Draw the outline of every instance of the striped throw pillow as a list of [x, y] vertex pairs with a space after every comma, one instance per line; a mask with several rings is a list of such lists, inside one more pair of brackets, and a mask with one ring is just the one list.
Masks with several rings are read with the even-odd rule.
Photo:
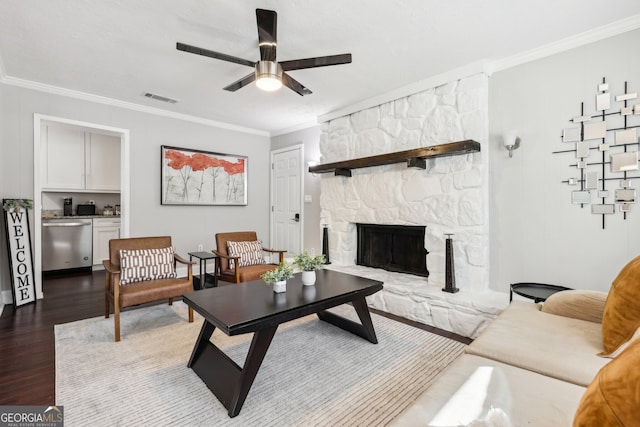
[[[239, 256], [239, 267], [260, 264], [265, 264], [262, 247], [262, 243], [261, 239], [256, 241], [242, 241], [238, 242], [230, 241], [227, 242], [229, 256]], [[234, 260], [229, 260], [229, 266], [232, 270], [234, 267]]]
[[166, 248], [131, 250], [119, 250], [121, 271], [120, 276], [120, 284], [125, 285], [137, 282], [151, 280], [177, 277], [174, 262], [174, 253], [175, 251], [173, 247]]

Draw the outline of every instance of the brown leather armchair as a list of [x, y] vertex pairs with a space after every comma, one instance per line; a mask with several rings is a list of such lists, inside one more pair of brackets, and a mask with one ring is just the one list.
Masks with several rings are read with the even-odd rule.
[[[216, 274], [219, 280], [233, 283], [237, 283], [258, 280], [262, 274], [275, 268], [277, 264], [258, 264], [239, 267], [239, 256], [230, 256], [228, 250], [228, 242], [252, 242], [258, 240], [256, 232], [252, 231], [243, 231], [239, 232], [217, 233], [215, 236], [217, 248], [212, 252], [219, 257], [216, 261]], [[268, 253], [278, 253], [280, 264], [284, 259], [284, 254], [287, 250], [280, 250], [268, 249], [263, 247], [262, 250]], [[233, 266], [230, 266], [230, 260], [233, 260]]]
[[[150, 237], [113, 239], [109, 241], [109, 260], [104, 260], [103, 264], [105, 268], [105, 318], [109, 318], [111, 304], [114, 308], [115, 342], [120, 341], [120, 308], [167, 299], [170, 306], [173, 302], [173, 298], [178, 297], [185, 293], [193, 291], [192, 278], [192, 263], [174, 253], [173, 267], [175, 268], [177, 261], [188, 266], [188, 278], [168, 278], [136, 281], [125, 285], [121, 285], [121, 269], [120, 250], [155, 249], [167, 248], [172, 246], [171, 236], [163, 236], [161, 237]], [[193, 310], [190, 306], [188, 310], [189, 322], [193, 322]]]

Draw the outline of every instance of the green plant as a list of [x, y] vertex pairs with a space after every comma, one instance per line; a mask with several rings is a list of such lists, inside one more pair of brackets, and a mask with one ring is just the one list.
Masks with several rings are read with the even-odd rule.
[[294, 257], [294, 262], [301, 270], [306, 271], [312, 271], [321, 269], [326, 262], [324, 255], [312, 256], [308, 254], [306, 250], [304, 252]]
[[3, 206], [4, 211], [9, 211], [12, 209], [19, 212], [22, 208], [27, 209], [33, 209], [33, 201], [30, 199], [5, 199]]
[[286, 280], [294, 276], [293, 266], [291, 266], [284, 261], [273, 270], [267, 272], [261, 275], [261, 277], [266, 283], [271, 284], [285, 280]]

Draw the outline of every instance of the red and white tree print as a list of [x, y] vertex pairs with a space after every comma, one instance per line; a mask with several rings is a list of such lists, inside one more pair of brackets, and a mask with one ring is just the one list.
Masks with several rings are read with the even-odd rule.
[[163, 202], [170, 204], [246, 204], [246, 182], [245, 177], [246, 169], [245, 158], [235, 156], [219, 154], [210, 154], [174, 148], [163, 147]]

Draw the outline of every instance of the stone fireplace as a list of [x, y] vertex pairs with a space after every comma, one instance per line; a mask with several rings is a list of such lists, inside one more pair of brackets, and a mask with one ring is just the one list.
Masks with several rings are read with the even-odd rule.
[[425, 277], [429, 276], [426, 259], [428, 252], [424, 246], [425, 226], [367, 224], [357, 223], [357, 253], [356, 264], [376, 268], [381, 268], [388, 271], [412, 274]]
[[[488, 138], [488, 80], [486, 75], [478, 74], [324, 123], [320, 139], [321, 163], [329, 163], [471, 139], [480, 143], [481, 151], [449, 157], [426, 158], [426, 169], [409, 168], [405, 163], [354, 169], [351, 177], [323, 174], [321, 180], [321, 222], [328, 226], [331, 267], [383, 280], [386, 287], [368, 301], [373, 307], [473, 338], [509, 301], [489, 289], [488, 216], [488, 162], [486, 145]], [[428, 271], [425, 262], [423, 274], [390, 272], [397, 257], [385, 249], [378, 256], [391, 259], [386, 270], [364, 267], [359, 250], [358, 224], [421, 226], [425, 229], [424, 239], [413, 248], [422, 256], [428, 247]], [[453, 233], [457, 294], [448, 294], [441, 291], [445, 283], [445, 241], [447, 233]], [[374, 246], [389, 246], [388, 237], [378, 236]]]

